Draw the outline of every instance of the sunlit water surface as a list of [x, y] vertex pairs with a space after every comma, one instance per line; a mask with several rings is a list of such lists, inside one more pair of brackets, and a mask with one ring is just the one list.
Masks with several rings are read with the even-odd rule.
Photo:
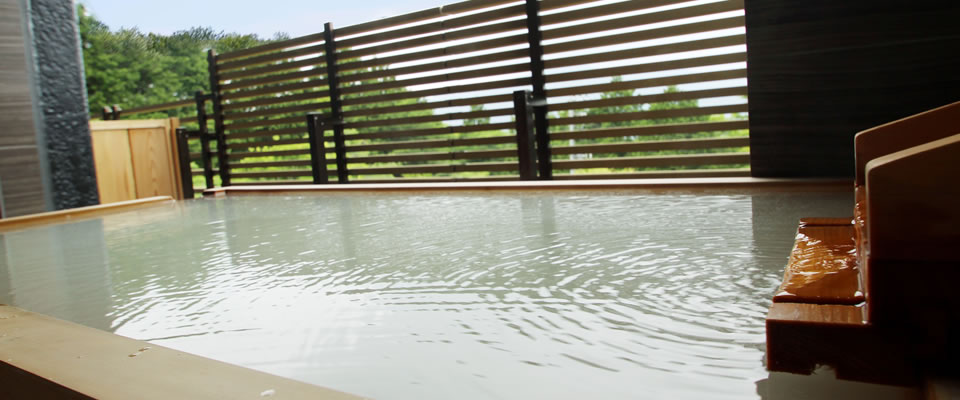
[[201, 200], [0, 235], [0, 301], [138, 339], [357, 394], [382, 398], [755, 398], [764, 378], [764, 317], [783, 270], [799, 216], [848, 216], [852, 209], [850, 194], [729, 194], [717, 193], [661, 194], [626, 192], [592, 193], [275, 196]]

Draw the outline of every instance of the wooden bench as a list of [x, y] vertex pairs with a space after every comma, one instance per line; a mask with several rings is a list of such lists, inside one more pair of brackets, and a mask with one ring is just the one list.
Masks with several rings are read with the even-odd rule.
[[796, 241], [782, 282], [767, 317], [767, 366], [769, 370], [809, 374], [819, 365], [833, 366], [839, 378], [906, 385], [917, 384], [929, 374], [956, 374], [954, 360], [960, 356], [960, 346], [950, 342], [960, 336], [960, 297], [953, 292], [960, 279], [960, 252], [955, 247], [960, 238], [960, 102], [858, 133], [856, 140], [857, 173], [853, 217], [849, 219], [808, 218], [801, 220]]

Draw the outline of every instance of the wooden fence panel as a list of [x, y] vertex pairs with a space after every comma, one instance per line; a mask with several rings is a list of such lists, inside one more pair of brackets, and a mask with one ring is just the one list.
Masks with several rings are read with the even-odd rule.
[[[551, 144], [555, 179], [591, 179], [681, 176], [749, 176], [747, 116], [744, 22], [742, 0], [731, 0], [702, 4], [671, 0], [607, 4], [591, 2], [576, 10], [561, 10], [543, 17], [543, 37], [551, 42], [544, 46]], [[704, 171], [700, 173], [686, 172], [695, 169]]]
[[179, 183], [179, 169], [178, 160], [174, 153], [176, 140], [174, 134], [178, 121], [174, 118], [157, 120], [95, 121], [91, 121], [91, 131], [100, 198], [102, 204], [159, 196], [170, 196], [174, 198], [184, 198]]
[[183, 197], [178, 192], [178, 176], [173, 156], [173, 144], [168, 128], [129, 129], [129, 142], [133, 164], [134, 178], [136, 185], [137, 198], [151, 197], [165, 195], [169, 195], [179, 198]]
[[[724, 0], [705, 4], [687, 0], [653, 0], [610, 3], [596, 0], [473, 0], [348, 27], [339, 28], [211, 57], [211, 71], [219, 115], [210, 115], [207, 128], [223, 147], [224, 174], [233, 184], [310, 183], [312, 164], [340, 169], [340, 181], [392, 182], [519, 179], [515, 91], [532, 91], [529, 106], [540, 155], [540, 177], [602, 179], [617, 177], [745, 176], [749, 174], [743, 0]], [[311, 164], [305, 115], [316, 112], [324, 123], [322, 137], [327, 159]], [[143, 108], [182, 107], [185, 101]], [[195, 124], [197, 119], [190, 116], [182, 121]]]
[[100, 202], [104, 204], [136, 199], [136, 183], [134, 179], [134, 173], [128, 131], [124, 129], [117, 130], [95, 129], [95, 123], [91, 123], [92, 143]]

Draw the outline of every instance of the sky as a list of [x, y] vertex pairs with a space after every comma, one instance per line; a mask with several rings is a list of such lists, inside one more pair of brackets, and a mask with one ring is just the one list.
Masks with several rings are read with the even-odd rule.
[[245, 34], [252, 33], [268, 38], [279, 32], [284, 32], [293, 37], [322, 32], [324, 23], [331, 22], [336, 27], [342, 27], [458, 2], [454, 0], [234, 0], [78, 0], [91, 13], [113, 30], [136, 27], [145, 32], [167, 34], [197, 26], [210, 27], [215, 30]]

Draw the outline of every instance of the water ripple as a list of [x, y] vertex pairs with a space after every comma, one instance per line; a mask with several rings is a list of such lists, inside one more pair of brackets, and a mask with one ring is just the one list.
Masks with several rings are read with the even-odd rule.
[[[409, 385], [433, 385], [437, 398], [450, 397], [447, 388], [474, 388], [457, 396], [570, 397], [624, 398], [669, 393], [680, 397], [755, 396], [753, 382], [767, 375], [763, 368], [764, 315], [789, 248], [790, 232], [779, 242], [755, 234], [770, 224], [790, 227], [792, 216], [756, 223], [755, 196], [714, 194], [540, 194], [528, 195], [355, 196], [232, 198], [192, 202], [154, 213], [126, 213], [90, 222], [3, 235], [0, 261], [15, 260], [16, 265], [4, 265], [17, 280], [6, 297], [17, 304], [137, 338], [319, 384], [380, 398], [402, 398]], [[28, 294], [49, 287], [69, 287], [69, 297], [49, 300]], [[16, 250], [33, 242], [46, 243], [64, 254], [42, 254]]]

